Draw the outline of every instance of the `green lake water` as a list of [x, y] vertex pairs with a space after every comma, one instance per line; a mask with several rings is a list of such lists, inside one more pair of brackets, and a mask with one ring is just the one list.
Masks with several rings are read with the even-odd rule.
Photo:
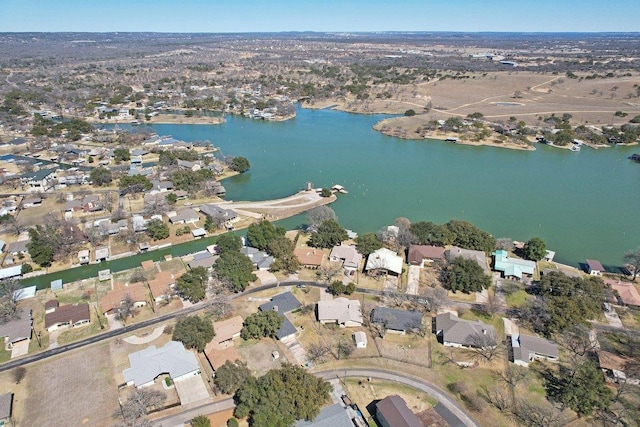
[[[332, 205], [342, 225], [360, 233], [377, 230], [402, 215], [412, 221], [425, 220], [443, 223], [453, 218], [466, 220], [495, 235], [524, 241], [534, 236], [543, 237], [549, 248], [557, 252], [556, 260], [575, 265], [587, 258], [596, 258], [609, 265], [620, 265], [623, 253], [640, 245], [640, 197], [637, 190], [640, 182], [640, 165], [627, 159], [639, 147], [618, 147], [596, 150], [585, 148], [576, 153], [539, 144], [536, 151], [529, 152], [487, 147], [474, 147], [435, 141], [410, 141], [384, 136], [371, 127], [384, 116], [351, 114], [326, 110], [318, 111], [299, 109], [296, 119], [280, 123], [259, 121], [232, 116], [223, 125], [153, 125], [155, 131], [189, 141], [209, 140], [226, 154], [248, 157], [252, 166], [249, 172], [224, 181], [228, 200], [259, 200], [287, 196], [302, 188], [308, 180], [319, 186], [344, 185], [349, 192]], [[289, 229], [305, 222], [304, 214], [281, 222]]]
[[[266, 122], [230, 116], [223, 125], [152, 125], [155, 132], [188, 141], [208, 140], [225, 154], [246, 157], [252, 162], [250, 172], [224, 180], [228, 200], [262, 200], [288, 196], [301, 189], [308, 180], [318, 187], [340, 184], [350, 191], [331, 205], [343, 226], [361, 233], [376, 230], [402, 216], [414, 221], [425, 220], [442, 223], [454, 218], [468, 221], [498, 237], [507, 237], [524, 241], [534, 236], [544, 238], [548, 248], [557, 251], [556, 260], [576, 266], [587, 258], [597, 259], [610, 266], [621, 265], [624, 252], [640, 246], [640, 194], [640, 165], [627, 159], [639, 147], [618, 147], [596, 150], [584, 148], [579, 153], [540, 145], [532, 152], [486, 147], [474, 147], [436, 141], [410, 141], [384, 136], [371, 127], [384, 116], [351, 114], [325, 110], [318, 111], [299, 109], [295, 119], [284, 122]], [[207, 241], [195, 241], [158, 252], [113, 261], [100, 266], [89, 266], [23, 281], [27, 285], [48, 286], [49, 281], [59, 277], [65, 282], [96, 276], [99, 269], [106, 268], [117, 271], [136, 266], [144, 259], [159, 259], [168, 252], [177, 256], [205, 249]], [[305, 222], [305, 215], [299, 215], [279, 222], [287, 228], [295, 228]]]

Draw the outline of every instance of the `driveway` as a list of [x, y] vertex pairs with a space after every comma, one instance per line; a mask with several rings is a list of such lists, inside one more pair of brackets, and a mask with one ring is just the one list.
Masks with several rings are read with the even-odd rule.
[[28, 354], [29, 347], [30, 341], [28, 340], [23, 340], [13, 344], [13, 346], [11, 350], [11, 359], [18, 357], [24, 356], [24, 355]]
[[174, 382], [182, 407], [185, 407], [204, 403], [210, 400], [210, 397], [203, 379], [201, 375], [193, 375], [183, 379], [175, 380]]
[[412, 295], [418, 295], [419, 285], [419, 279], [420, 275], [421, 267], [412, 265], [410, 265], [408, 271], [407, 284], [407, 288], [406, 293]]

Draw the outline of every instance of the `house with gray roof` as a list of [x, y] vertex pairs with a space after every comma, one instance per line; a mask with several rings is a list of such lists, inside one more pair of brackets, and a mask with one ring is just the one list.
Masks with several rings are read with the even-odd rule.
[[397, 395], [393, 395], [386, 397], [375, 404], [376, 410], [376, 417], [379, 423], [383, 427], [424, 427], [422, 423], [412, 411], [408, 408], [406, 403], [403, 398]]
[[30, 242], [30, 239], [25, 239], [27, 240], [22, 240], [10, 243], [7, 247], [7, 252], [13, 255], [18, 255], [21, 253], [25, 253], [29, 252], [27, 247]]
[[273, 296], [270, 301], [261, 305], [260, 305], [259, 309], [262, 311], [274, 310], [280, 313], [287, 313], [301, 307], [302, 304], [299, 302], [291, 292], [286, 292]]
[[193, 259], [187, 262], [190, 269], [193, 269], [199, 267], [203, 267], [206, 269], [212, 268], [219, 256], [214, 256], [208, 252], [202, 252], [194, 254]]
[[241, 248], [241, 253], [247, 256], [258, 270], [268, 270], [274, 261], [273, 257], [264, 252], [252, 247], [245, 246]]
[[172, 224], [184, 224], [197, 222], [199, 219], [199, 215], [194, 209], [190, 208], [184, 208], [176, 212], [171, 212], [167, 213], [168, 218]]
[[13, 399], [13, 392], [9, 392], [4, 394], [0, 395], [0, 425], [8, 424], [11, 420]]
[[339, 402], [321, 409], [316, 417], [312, 420], [297, 420], [293, 427], [353, 427], [353, 424], [347, 410]]
[[449, 250], [445, 251], [445, 256], [447, 261], [452, 262], [459, 257], [472, 260], [479, 264], [482, 268], [485, 273], [490, 276], [491, 274], [486, 254], [482, 251], [480, 251], [465, 249], [456, 246], [452, 246]]
[[528, 366], [530, 362], [537, 360], [546, 360], [554, 362], [559, 362], [559, 352], [557, 343], [542, 338], [528, 335], [516, 334], [511, 336], [512, 358], [512, 363], [523, 366]]
[[405, 334], [406, 332], [417, 331], [421, 329], [422, 325], [422, 313], [415, 311], [409, 311], [383, 307], [377, 307], [372, 310], [371, 320], [374, 324], [378, 324], [383, 326], [387, 332]]
[[259, 306], [260, 311], [266, 311], [271, 310], [276, 311], [283, 320], [282, 324], [275, 336], [280, 340], [286, 340], [295, 336], [297, 329], [285, 315], [285, 313], [288, 313], [298, 308], [302, 305], [291, 292], [285, 292], [272, 297], [272, 300]]
[[441, 342], [446, 346], [457, 347], [477, 347], [477, 340], [475, 337], [482, 335], [496, 336], [493, 326], [482, 323], [484, 322], [459, 319], [454, 313], [446, 312], [435, 317], [435, 325], [436, 335]]
[[211, 218], [215, 223], [223, 225], [227, 228], [231, 227], [233, 224], [239, 220], [239, 218], [236, 212], [230, 209], [226, 209], [219, 206], [215, 204], [205, 204], [200, 207], [200, 212]]
[[152, 385], [157, 377], [166, 373], [174, 381], [191, 376], [200, 374], [199, 366], [195, 355], [191, 352], [187, 351], [181, 342], [173, 341], [169, 341], [163, 347], [157, 348], [153, 345], [135, 353], [129, 354], [130, 368], [124, 369], [123, 374], [125, 381], [128, 385], [134, 385], [139, 388]]
[[25, 340], [29, 341], [32, 333], [32, 314], [31, 310], [19, 309], [16, 314], [16, 317], [4, 323], [0, 324], [0, 338], [4, 338], [5, 348], [9, 350], [17, 343]]

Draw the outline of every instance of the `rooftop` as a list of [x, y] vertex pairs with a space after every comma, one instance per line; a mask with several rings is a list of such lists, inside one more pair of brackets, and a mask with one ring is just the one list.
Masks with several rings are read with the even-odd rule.
[[280, 313], [286, 313], [298, 308], [301, 307], [301, 304], [295, 297], [291, 292], [285, 292], [275, 296], [268, 302], [263, 304], [259, 307], [261, 311], [274, 310]]
[[137, 387], [151, 382], [157, 377], [162, 374], [167, 374], [172, 378], [176, 378], [195, 371], [199, 371], [199, 366], [195, 356], [192, 352], [187, 351], [182, 343], [174, 341], [170, 341], [160, 348], [150, 346], [140, 351], [130, 354], [129, 357], [131, 367], [123, 371], [124, 378], [126, 382], [133, 382]]

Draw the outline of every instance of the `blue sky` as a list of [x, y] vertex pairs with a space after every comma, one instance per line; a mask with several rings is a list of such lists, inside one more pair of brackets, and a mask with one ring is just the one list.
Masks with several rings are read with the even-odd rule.
[[126, 31], [183, 32], [267, 32], [292, 31], [455, 31], [597, 32], [605, 31], [640, 32], [640, 0], [605, 1], [601, 0], [404, 0], [135, 0], [0, 0], [0, 32], [63, 31], [101, 32]]

